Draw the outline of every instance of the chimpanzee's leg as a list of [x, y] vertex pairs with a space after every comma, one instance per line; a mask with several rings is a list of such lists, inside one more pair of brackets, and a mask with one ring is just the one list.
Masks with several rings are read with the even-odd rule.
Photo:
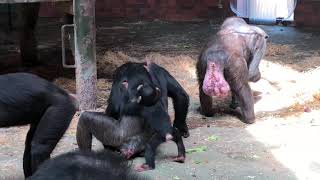
[[248, 83], [245, 83], [241, 88], [235, 91], [232, 91], [235, 93], [236, 97], [239, 101], [240, 109], [237, 110], [240, 110], [241, 118], [242, 121], [243, 119], [243, 122], [250, 124], [255, 122], [254, 106], [254, 102], [252, 92], [250, 87]]
[[86, 115], [87, 112], [83, 112], [80, 116], [77, 127], [76, 136], [77, 143], [79, 147], [80, 150], [91, 150], [92, 146], [92, 132], [91, 134], [92, 129], [88, 127], [92, 127], [86, 124], [89, 123], [90, 123], [91, 119], [89, 119]]
[[36, 124], [32, 124], [31, 123], [30, 128], [27, 134], [25, 142], [25, 148], [23, 156], [23, 166], [24, 174], [26, 178], [32, 175], [31, 162], [31, 142], [34, 135], [34, 133], [36, 129]]
[[232, 93], [235, 97], [235, 98], [239, 103], [239, 107], [237, 107], [234, 111], [236, 116], [237, 115], [243, 122], [250, 124], [255, 122], [254, 105], [253, 97], [251, 89], [248, 83], [248, 70], [245, 59], [241, 56], [237, 54], [233, 54], [230, 58], [230, 62], [234, 62], [233, 63], [229, 65], [228, 70], [227, 68], [225, 73], [227, 80], [231, 88]]
[[203, 81], [201, 81], [199, 87], [199, 96], [201, 108], [201, 114], [206, 115], [204, 116], [210, 117], [214, 115], [214, 111], [212, 107], [213, 101], [212, 102], [212, 97], [209, 96], [204, 93], [202, 87]]
[[99, 141], [107, 147], [109, 146], [114, 147], [120, 147], [128, 138], [138, 134], [142, 132], [140, 120], [136, 118], [130, 117], [122, 118], [121, 120], [117, 120], [110, 117], [103, 113], [99, 112], [83, 112], [79, 120], [77, 131], [77, 140], [80, 150], [90, 150], [91, 148], [92, 135], [96, 137]]
[[107, 146], [116, 147], [120, 146], [123, 142], [123, 131], [120, 130], [120, 121], [107, 116], [103, 113], [97, 112], [83, 112], [80, 117], [79, 120], [77, 130], [77, 141], [78, 145], [81, 150], [91, 150], [92, 142], [92, 135], [96, 137], [99, 141], [107, 147]]
[[203, 52], [202, 52], [196, 65], [197, 73], [198, 86], [199, 90], [200, 109], [200, 113], [205, 116], [209, 117], [213, 116], [215, 112], [213, 108], [212, 107], [213, 102], [212, 97], [209, 96], [204, 93], [203, 88], [203, 84], [206, 72], [206, 61], [205, 61], [201, 59], [205, 57], [201, 57], [204, 56]]
[[[158, 134], [154, 134], [146, 145], [145, 151], [145, 155], [146, 163], [141, 165], [137, 167], [136, 168], [137, 171], [143, 171], [156, 168], [155, 167], [155, 155], [157, 147], [162, 143], [165, 142], [165, 138]], [[177, 144], [178, 150], [178, 156], [173, 159], [174, 161], [183, 163], [185, 160], [185, 147], [180, 133], [178, 129], [177, 128], [173, 128], [173, 141]]]
[[177, 144], [178, 152], [178, 156], [173, 159], [174, 161], [182, 163], [185, 161], [185, 157], [186, 157], [185, 153], [186, 153], [184, 144], [183, 142], [183, 138], [182, 140], [181, 135], [178, 129], [174, 128], [173, 133], [173, 141]]
[[144, 156], [145, 154], [146, 163], [136, 167], [135, 169], [140, 172], [148, 170], [156, 168], [155, 167], [155, 160], [156, 150], [159, 145], [164, 142], [165, 142], [165, 138], [160, 135], [157, 133], [158, 134], [154, 134], [146, 145], [145, 152]]
[[231, 103], [229, 107], [233, 109], [237, 109], [235, 108], [239, 107], [239, 103], [234, 94], [233, 92], [232, 94], [232, 98]]
[[31, 168], [33, 173], [42, 162], [49, 158], [51, 153], [54, 149], [56, 145], [64, 134], [68, 127], [76, 110], [72, 102], [63, 98], [59, 100], [59, 104], [48, 107], [39, 122], [31, 142]]

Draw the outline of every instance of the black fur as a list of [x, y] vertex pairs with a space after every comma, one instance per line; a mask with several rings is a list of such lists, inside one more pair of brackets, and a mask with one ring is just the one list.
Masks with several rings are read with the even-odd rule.
[[55, 85], [35, 75], [24, 73], [13, 73], [13, 74], [0, 75], [0, 127], [9, 127], [30, 124], [30, 129], [26, 138], [23, 162], [24, 173], [26, 177], [30, 176], [44, 160], [48, 159], [54, 148], [65, 132], [76, 110], [73, 99], [64, 91]]
[[132, 171], [131, 166], [125, 159], [118, 155], [114, 153], [106, 151], [94, 152], [75, 152], [71, 152], [59, 156], [47, 161], [41, 165], [34, 175], [26, 180], [146, 180], [150, 178], [139, 175]]
[[[107, 147], [110, 146], [120, 150], [128, 158], [135, 154], [145, 150], [146, 142], [148, 145], [145, 155], [147, 163], [151, 168], [155, 168], [154, 161], [155, 150], [162, 142], [166, 141], [166, 134], [172, 134], [173, 140], [177, 143], [179, 156], [185, 156], [185, 150], [181, 136], [189, 137], [188, 128], [186, 124], [186, 116], [188, 111], [189, 101], [189, 96], [174, 78], [163, 68], [155, 64], [135, 63], [127, 63], [118, 68], [115, 73], [110, 96], [108, 102], [108, 106], [105, 113], [84, 112], [79, 119], [77, 134], [77, 139], [80, 149], [87, 150], [91, 149], [91, 140], [93, 135]], [[168, 113], [168, 97], [172, 97], [175, 111], [175, 119], [172, 127]], [[143, 88], [139, 90], [136, 88], [143, 83]], [[135, 101], [141, 96], [142, 102]], [[142, 101], [147, 100], [147, 105]]]

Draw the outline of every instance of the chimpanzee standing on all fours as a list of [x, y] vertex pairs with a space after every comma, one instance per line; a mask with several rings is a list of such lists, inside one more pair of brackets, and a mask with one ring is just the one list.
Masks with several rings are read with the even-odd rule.
[[211, 116], [215, 113], [212, 107], [212, 96], [221, 97], [223, 98], [227, 96], [230, 89], [232, 93], [232, 106], [230, 106], [236, 110], [232, 111], [245, 123], [255, 123], [254, 104], [253, 96], [248, 81], [257, 82], [261, 77], [259, 69], [259, 64], [266, 50], [266, 42], [269, 36], [259, 27], [248, 25], [242, 18], [232, 17], [226, 19], [222, 25], [221, 28], [214, 38], [209, 41], [201, 53], [197, 63], [197, 72], [199, 87], [199, 94], [201, 106], [201, 112], [207, 116]]

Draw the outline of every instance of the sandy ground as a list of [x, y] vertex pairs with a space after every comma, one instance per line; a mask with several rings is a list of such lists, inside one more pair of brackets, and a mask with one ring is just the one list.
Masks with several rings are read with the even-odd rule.
[[[261, 93], [260, 98], [255, 105], [257, 121], [254, 125], [245, 125], [232, 115], [220, 114], [209, 118], [201, 116], [197, 110], [199, 106], [198, 90], [195, 71], [195, 64], [198, 53], [206, 38], [217, 30], [218, 25], [204, 21], [187, 23], [169, 23], [160, 21], [146, 22], [118, 22], [98, 21], [97, 36], [98, 84], [98, 111], [103, 111], [106, 106], [106, 100], [110, 92], [112, 72], [115, 68], [128, 61], [138, 61], [151, 60], [163, 66], [178, 80], [188, 93], [191, 101], [187, 121], [191, 131], [191, 138], [184, 139], [187, 149], [203, 147], [202, 151], [188, 153], [186, 163], [182, 164], [173, 163], [168, 160], [170, 155], [174, 155], [176, 151], [173, 143], [163, 144], [159, 150], [156, 165], [156, 170], [143, 173], [156, 179], [276, 179], [320, 179], [320, 144], [318, 140], [320, 133], [320, 85], [318, 81], [320, 74], [320, 54], [319, 47], [320, 37], [317, 31], [290, 27], [272, 26], [260, 26], [270, 34], [267, 52], [260, 66], [262, 78], [259, 82], [250, 84], [253, 90]], [[16, 127], [12, 128], [0, 129], [0, 179], [22, 179], [22, 154], [24, 146], [24, 140], [28, 127]], [[76, 114], [72, 124], [54, 152], [54, 156], [78, 148], [75, 139], [77, 116]], [[72, 71], [64, 71], [60, 66], [57, 70], [51, 67], [49, 72], [56, 74], [59, 78], [54, 78], [54, 83], [71, 92], [75, 93], [75, 82], [72, 76]], [[43, 52], [48, 52], [48, 48], [59, 47], [58, 43], [51, 38], [46, 37], [44, 32], [38, 31], [39, 38], [42, 42]], [[230, 98], [224, 100], [216, 99], [214, 107], [227, 108]], [[136, 158], [134, 164], [144, 161], [140, 158]], [[32, 72], [43, 72], [43, 70], [27, 69]], [[51, 23], [52, 27], [56, 27], [60, 23]], [[55, 32], [51, 29], [52, 37], [56, 36]], [[95, 148], [101, 147], [96, 141]], [[173, 115], [172, 105], [169, 114]], [[39, 28], [45, 25], [41, 22]], [[60, 54], [56, 49], [55, 53]]]

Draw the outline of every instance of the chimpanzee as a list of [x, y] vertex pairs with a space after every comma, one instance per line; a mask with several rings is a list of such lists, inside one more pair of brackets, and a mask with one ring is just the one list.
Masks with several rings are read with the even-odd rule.
[[79, 151], [75, 151], [60, 155], [47, 161], [43, 163], [33, 175], [26, 180], [110, 180], [146, 180], [150, 178], [138, 174], [131, 170], [131, 165], [124, 158], [114, 153], [109, 151], [89, 152]]
[[265, 52], [266, 48], [266, 43], [268, 36], [263, 30], [258, 27], [247, 24], [242, 18], [232, 17], [226, 19], [222, 25], [221, 28], [215, 36], [206, 46], [202, 51], [197, 62], [197, 72], [199, 87], [199, 94], [202, 113], [207, 116], [212, 116], [214, 113], [212, 106], [212, 96], [222, 97], [220, 98], [226, 97], [231, 88], [232, 96], [232, 104], [230, 107], [235, 108], [232, 112], [239, 116], [242, 121], [246, 123], [255, 123], [253, 94], [247, 81], [256, 82], [262, 77], [259, 70], [259, 63]]
[[55, 85], [35, 75], [24, 73], [14, 73], [10, 74], [0, 75], [0, 127], [9, 127], [30, 124], [30, 128], [27, 134], [23, 159], [23, 166], [25, 177], [27, 177], [31, 175], [43, 161], [49, 158], [52, 151], [67, 129], [76, 110], [75, 100], [66, 92]]
[[[178, 155], [174, 160], [180, 162], [184, 162], [185, 156], [185, 148], [181, 136], [188, 137], [189, 135], [188, 128], [186, 124], [186, 116], [188, 111], [189, 101], [189, 96], [176, 80], [163, 68], [153, 63], [126, 63], [118, 68], [115, 72], [110, 96], [108, 100], [108, 106], [105, 113], [93, 112], [84, 112], [80, 117], [77, 132], [77, 141], [80, 149], [85, 150], [91, 150], [92, 134], [107, 147], [110, 146], [119, 150], [128, 158], [144, 150], [144, 155], [146, 159], [146, 163], [137, 170], [141, 171], [155, 168], [155, 153], [156, 149], [161, 143], [172, 139], [178, 145]], [[172, 97], [175, 113], [175, 119], [172, 127], [168, 113], [168, 97]]]

